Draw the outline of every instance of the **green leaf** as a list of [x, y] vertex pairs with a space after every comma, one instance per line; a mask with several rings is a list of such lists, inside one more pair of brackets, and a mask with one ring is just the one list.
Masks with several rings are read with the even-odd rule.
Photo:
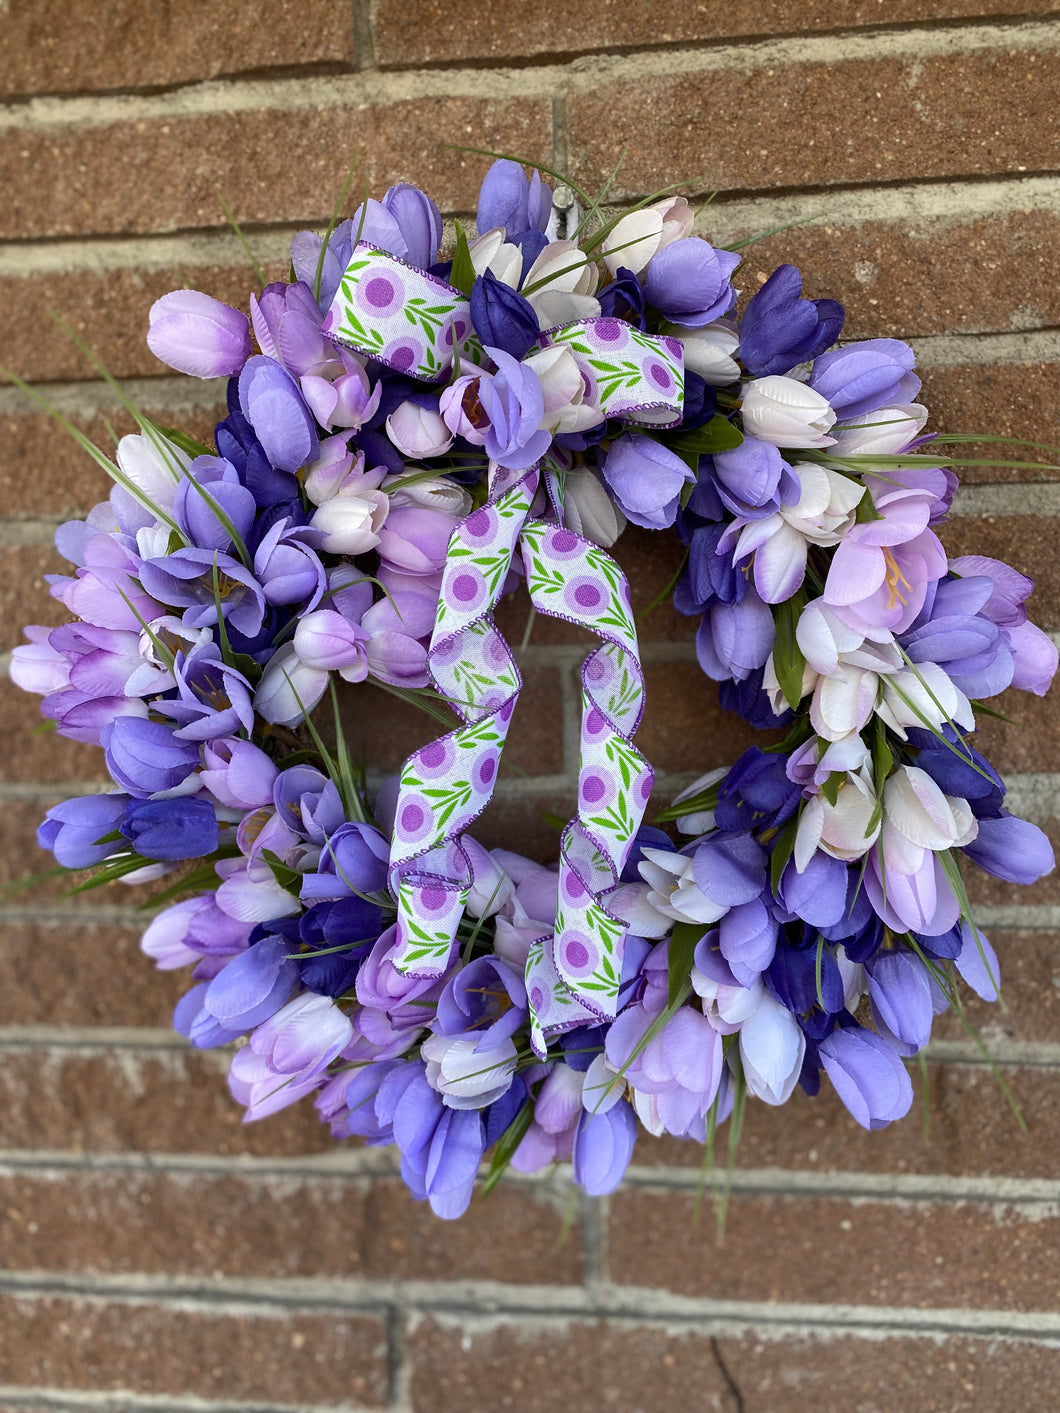
[[496, 1142], [493, 1147], [489, 1170], [483, 1184], [482, 1197], [487, 1196], [497, 1184], [510, 1163], [519, 1145], [529, 1129], [534, 1113], [534, 1105], [532, 1101], [521, 1108], [513, 1121]]
[[795, 814], [789, 819], [777, 837], [770, 859], [770, 872], [772, 890], [775, 896], [778, 892], [780, 879], [786, 865], [793, 853], [798, 827], [799, 815]]
[[455, 220], [457, 243], [448, 283], [470, 298], [476, 276], [470, 253], [466, 234], [461, 221]]
[[806, 601], [806, 589], [800, 589], [789, 599], [776, 606], [774, 615], [776, 630], [776, 637], [773, 650], [774, 673], [785, 698], [792, 709], [797, 710], [802, 697], [802, 688], [805, 660], [796, 638], [796, 628]]
[[678, 922], [674, 924], [668, 948], [668, 1005], [676, 1006], [678, 997], [688, 981], [693, 962], [695, 948], [708, 929], [706, 924]]
[[744, 434], [722, 414], [715, 414], [707, 423], [700, 427], [670, 434], [658, 434], [656, 439], [680, 455], [689, 454], [702, 455], [734, 449], [742, 444]]
[[[165, 437], [182, 451], [193, 458], [203, 455], [214, 455], [213, 449], [185, 432], [178, 429], [160, 426], [159, 429]], [[179, 543], [183, 545], [183, 540]]]
[[301, 875], [295, 870], [284, 864], [280, 858], [272, 850], [262, 850], [262, 857], [270, 868], [277, 883], [288, 892], [293, 892], [297, 895], [300, 889]]
[[856, 523], [863, 524], [881, 520], [885, 518], [876, 508], [871, 495], [866, 492], [857, 504], [855, 517]]
[[837, 803], [839, 789], [846, 776], [846, 771], [832, 771], [825, 782], [820, 787], [821, 793], [834, 808]]

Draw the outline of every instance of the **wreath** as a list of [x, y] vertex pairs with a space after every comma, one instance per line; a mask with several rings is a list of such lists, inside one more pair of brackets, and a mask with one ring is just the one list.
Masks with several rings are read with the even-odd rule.
[[[192, 377], [228, 377], [228, 410], [211, 447], [141, 416], [113, 457], [91, 450], [115, 482], [108, 499], [56, 535], [73, 571], [50, 582], [73, 622], [29, 629], [11, 670], [61, 734], [102, 747], [114, 788], [50, 808], [38, 836], [63, 870], [91, 870], [79, 887], [167, 878], [142, 946], [160, 968], [193, 968], [173, 1023], [196, 1048], [234, 1045], [228, 1084], [250, 1120], [310, 1098], [336, 1138], [396, 1146], [411, 1193], [448, 1218], [465, 1212], [484, 1156], [491, 1186], [509, 1164], [524, 1173], [563, 1159], [587, 1193], [609, 1193], [622, 1179], [640, 1127], [713, 1145], [719, 1124], [738, 1130], [748, 1095], [775, 1106], [826, 1076], [858, 1123], [876, 1129], [906, 1114], [913, 1096], [905, 1062], [928, 1043], [934, 1014], [961, 1006], [959, 981], [996, 1000], [998, 957], [972, 918], [962, 877], [966, 864], [1027, 884], [1054, 865], [1045, 835], [1005, 809], [1005, 783], [972, 743], [977, 703], [1011, 686], [1043, 694], [1057, 667], [1056, 647], [1026, 616], [1031, 581], [993, 558], [948, 558], [936, 534], [958, 486], [944, 437], [926, 433], [912, 349], [895, 338], [841, 344], [842, 306], [803, 297], [799, 271], [782, 264], [735, 315], [737, 254], [693, 234], [693, 212], [681, 196], [655, 197], [612, 219], [576, 189], [555, 205], [542, 175], [503, 158], [484, 177], [473, 240], [457, 222], [452, 259], [440, 260], [442, 221], [431, 199], [405, 183], [291, 245], [291, 278], [250, 295], [250, 317], [200, 292], [179, 289], [152, 306], [147, 344], [162, 361]], [[681, 538], [687, 553], [671, 594], [680, 613], [698, 616], [697, 659], [729, 708], [784, 735], [705, 776], [645, 825], [653, 770], [634, 743], [645, 697], [629, 584], [609, 550], [627, 522]], [[479, 844], [470, 831], [490, 800], [521, 681], [515, 654], [492, 616], [500, 598], [524, 584], [535, 613], [566, 619], [595, 635], [581, 670], [581, 761], [576, 812], [563, 829], [555, 868]], [[397, 777], [381, 780], [349, 750], [337, 681], [373, 685], [424, 708], [432, 725]]]

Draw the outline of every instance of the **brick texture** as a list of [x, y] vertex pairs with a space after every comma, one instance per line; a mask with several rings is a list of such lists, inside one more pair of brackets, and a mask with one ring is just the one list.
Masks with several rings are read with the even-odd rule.
[[[66, 896], [67, 879], [5, 889], [51, 863], [34, 842], [42, 812], [74, 787], [105, 784], [100, 751], [39, 731], [38, 700], [0, 681], [0, 1413], [67, 1407], [437, 1413], [671, 1413], [894, 1413], [1056, 1413], [1060, 952], [1060, 875], [1022, 889], [967, 868], [969, 895], [994, 913], [1006, 1006], [967, 1003], [1027, 1124], [1020, 1128], [996, 1079], [955, 1017], [941, 1015], [907, 1121], [870, 1134], [853, 1121], [828, 1084], [777, 1109], [749, 1103], [722, 1247], [707, 1200], [697, 1217], [698, 1144], [640, 1136], [630, 1183], [605, 1203], [578, 1198], [562, 1170], [535, 1184], [508, 1181], [458, 1223], [441, 1222], [406, 1193], [394, 1157], [335, 1143], [309, 1102], [248, 1125], [225, 1085], [229, 1051], [195, 1051], [168, 1031], [187, 973], [159, 972], [139, 950], [141, 887]], [[782, 261], [800, 266], [807, 295], [843, 301], [847, 338], [905, 337], [917, 344], [931, 428], [1060, 444], [1060, 221], [1055, 200], [1060, 29], [1051, 0], [749, 0], [743, 5], [512, 0], [458, 25], [442, 0], [112, 1], [0, 0], [0, 186], [0, 361], [46, 393], [101, 447], [133, 428], [117, 400], [48, 315], [56, 310], [154, 419], [211, 442], [225, 386], [176, 377], [144, 345], [150, 303], [174, 287], [200, 288], [245, 310], [256, 279], [227, 228], [220, 192], [277, 279], [291, 230], [324, 225], [352, 156], [361, 162], [345, 208], [399, 180], [421, 183], [449, 216], [473, 212], [486, 159], [447, 145], [464, 143], [542, 159], [595, 190], [625, 152], [610, 198], [623, 203], [683, 177], [694, 194], [718, 193], [698, 219], [704, 236], [734, 242], [813, 211], [818, 218], [746, 244], [737, 281], [745, 301]], [[679, 540], [630, 526], [614, 550], [631, 583], [649, 697], [638, 741], [660, 775], [653, 811], [681, 781], [773, 740], [724, 711], [695, 661], [696, 621], [653, 603], [681, 566]], [[20, 641], [22, 623], [64, 621], [44, 576], [67, 570], [50, 547], [51, 528], [107, 496], [106, 476], [19, 391], [0, 389], [0, 654]], [[553, 861], [573, 800], [579, 661], [595, 638], [539, 615], [518, 654], [524, 682], [496, 798], [474, 830], [481, 842]], [[1031, 617], [1060, 633], [1060, 580], [1052, 521], [1019, 486], [1059, 479], [1060, 452], [966, 445], [957, 454], [1045, 464], [965, 467], [962, 479], [997, 491], [997, 513], [955, 517], [942, 531], [949, 552], [995, 555], [1036, 578]], [[1013, 694], [1004, 707], [1019, 725], [981, 718], [980, 744], [1060, 848], [1060, 698]], [[384, 775], [436, 730], [428, 716], [363, 685], [342, 690], [341, 715], [355, 754]], [[520, 591], [496, 615], [513, 645], [523, 644], [530, 606]]]
[[352, 25], [348, 7], [323, 0], [257, 0], [247, 4], [229, 0], [211, 6], [208, 15], [192, 0], [120, 0], [102, 7], [80, 0], [11, 0], [0, 17], [0, 36], [6, 53], [0, 92], [8, 95], [147, 88], [270, 69], [286, 70], [307, 65], [349, 66], [354, 60]]

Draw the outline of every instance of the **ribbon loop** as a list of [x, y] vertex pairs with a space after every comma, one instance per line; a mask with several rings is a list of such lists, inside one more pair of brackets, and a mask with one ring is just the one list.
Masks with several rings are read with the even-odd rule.
[[391, 887], [397, 889], [398, 915], [395, 965], [405, 973], [426, 977], [440, 975], [447, 965], [472, 880], [470, 866], [458, 838], [489, 804], [507, 731], [522, 681], [510, 649], [491, 619], [539, 479], [536, 469], [512, 481], [512, 473], [490, 466], [490, 500], [459, 523], [450, 539], [428, 660], [430, 678], [466, 723], [418, 750], [407, 759], [401, 774], [390, 860]]
[[646, 426], [669, 427], [680, 423], [683, 413], [684, 381], [683, 346], [675, 337], [646, 335], [618, 318], [598, 317], [554, 328], [541, 335], [542, 347], [558, 344], [569, 346], [587, 384], [584, 401], [599, 407], [604, 416]]
[[329, 338], [377, 361], [398, 372], [424, 381], [439, 382], [448, 378], [454, 360], [454, 344], [462, 362], [480, 365], [484, 355], [472, 328], [468, 301], [459, 290], [430, 274], [364, 241], [357, 243], [321, 329]]

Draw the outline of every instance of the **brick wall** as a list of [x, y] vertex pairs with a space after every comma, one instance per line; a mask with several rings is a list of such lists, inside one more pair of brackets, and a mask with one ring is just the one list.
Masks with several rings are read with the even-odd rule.
[[[984, 882], [976, 900], [1002, 957], [1009, 1009], [974, 1011], [1030, 1126], [1020, 1134], [982, 1058], [956, 1025], [941, 1023], [924, 1071], [931, 1117], [869, 1136], [828, 1096], [750, 1112], [722, 1248], [708, 1210], [697, 1219], [698, 1148], [643, 1138], [627, 1185], [611, 1202], [573, 1201], [563, 1176], [506, 1183], [458, 1225], [441, 1224], [407, 1199], [386, 1153], [333, 1146], [305, 1107], [246, 1128], [225, 1093], [218, 1056], [191, 1052], [166, 1027], [181, 982], [142, 959], [129, 891], [68, 899], [49, 886], [0, 902], [0, 1408], [222, 1413], [338, 1409], [400, 1413], [715, 1410], [727, 1412], [1055, 1409], [1060, 1401], [1060, 944], [1060, 881], [1025, 890]], [[843, 300], [850, 336], [905, 335], [917, 346], [934, 426], [1060, 441], [1059, 23], [1048, 0], [752, 0], [741, 4], [547, 0], [465, 8], [446, 0], [0, 0], [0, 317], [4, 359], [96, 438], [126, 424], [111, 395], [47, 317], [58, 310], [154, 416], [208, 432], [221, 390], [167, 375], [142, 344], [149, 301], [182, 283], [243, 303], [250, 276], [216, 198], [223, 191], [268, 272], [282, 272], [291, 231], [323, 222], [354, 150], [377, 193], [394, 179], [422, 183], [450, 215], [469, 214], [485, 161], [441, 145], [446, 140], [525, 153], [597, 187], [626, 148], [614, 198], [625, 201], [684, 176], [695, 194], [717, 191], [701, 229], [721, 242], [819, 213], [820, 219], [750, 247], [741, 283], [751, 289], [783, 258], [802, 265], [809, 293]], [[43, 586], [54, 524], [106, 493], [101, 474], [13, 389], [0, 389], [0, 647], [11, 647], [23, 622], [56, 620]], [[540, 621], [523, 659], [528, 685], [507, 773], [486, 831], [546, 854], [556, 841], [539, 812], [570, 802], [576, 640]], [[659, 767], [663, 792], [742, 750], [746, 732], [719, 712], [694, 662], [688, 624], [660, 608], [644, 625], [650, 708], [639, 741]], [[1037, 621], [1060, 630], [1055, 472], [972, 469], [946, 538], [953, 551], [998, 554], [1038, 577]], [[43, 807], [102, 778], [99, 753], [31, 731], [37, 704], [1, 682], [0, 878], [42, 867], [31, 837]], [[1060, 694], [1016, 704], [1021, 726], [988, 725], [986, 751], [1011, 780], [1014, 807], [1060, 836]], [[673, 572], [672, 552], [631, 533], [618, 549], [644, 604]], [[395, 760], [422, 725], [396, 718], [374, 747]]]

